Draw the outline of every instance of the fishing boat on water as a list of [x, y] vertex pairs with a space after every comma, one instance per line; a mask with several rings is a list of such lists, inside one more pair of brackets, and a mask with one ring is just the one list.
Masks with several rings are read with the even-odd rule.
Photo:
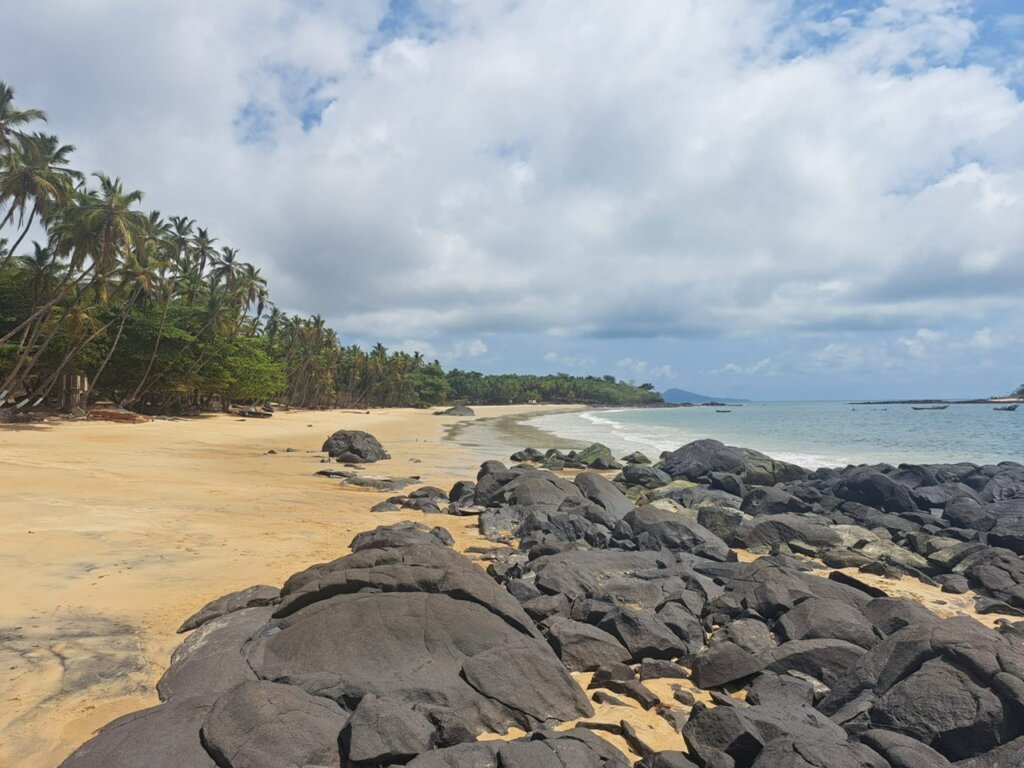
[[730, 413], [731, 411], [732, 410], [726, 409], [716, 409], [716, 413]]
[[918, 411], [943, 410], [947, 409], [949, 407], [947, 403], [946, 405], [920, 406], [912, 406], [912, 409]]
[[1018, 407], [1018, 404], [1010, 404], [1010, 405], [999, 407], [994, 407], [993, 410], [996, 411], [1002, 411], [1009, 412], [1016, 411]]

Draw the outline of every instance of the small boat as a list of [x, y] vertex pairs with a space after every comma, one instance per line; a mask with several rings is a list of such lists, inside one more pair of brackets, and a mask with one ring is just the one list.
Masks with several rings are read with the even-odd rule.
[[716, 413], [731, 413], [731, 410], [725, 409], [716, 409]]
[[936, 405], [932, 406], [912, 406], [912, 409], [917, 411], [938, 410], [944, 410], [948, 408], [948, 405]]
[[1018, 407], [1018, 404], [1012, 404], [1002, 407], [996, 407], [992, 410], [996, 411], [1000, 411], [1009, 412], [1016, 411]]

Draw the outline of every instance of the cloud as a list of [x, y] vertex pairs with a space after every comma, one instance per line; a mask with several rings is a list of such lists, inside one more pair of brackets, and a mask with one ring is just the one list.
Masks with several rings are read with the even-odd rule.
[[567, 369], [578, 371], [592, 369], [597, 363], [596, 358], [577, 355], [560, 355], [554, 352], [548, 352], [543, 356], [543, 360], [547, 363], [552, 364]]
[[665, 365], [651, 366], [646, 361], [638, 360], [627, 357], [616, 362], [616, 367], [627, 371], [637, 377], [645, 377], [653, 379], [661, 380], [674, 379], [675, 375], [670, 365]]
[[728, 363], [724, 366], [711, 372], [712, 375], [725, 374], [733, 374], [745, 376], [773, 376], [779, 374], [779, 364], [771, 358], [764, 358], [751, 364], [746, 364]]
[[[772, 0], [703, 0], [565, 3], [327, 3], [280, 0], [156, 0], [142, 4], [40, 0], [6, 8], [0, 71], [16, 87], [21, 104], [49, 109], [52, 129], [78, 146], [77, 163], [121, 176], [166, 215], [188, 213], [263, 269], [275, 302], [288, 311], [323, 314], [346, 338], [423, 339], [453, 359], [482, 358], [472, 340], [486, 339], [489, 359], [510, 335], [529, 339], [513, 369], [555, 340], [668, 340], [829, 337], [789, 366], [821, 373], [869, 359], [881, 334], [892, 365], [938, 345], [916, 336], [916, 330], [994, 327], [1019, 304], [1024, 281], [1024, 82], [1013, 18], [992, 21], [968, 2], [890, 0], [868, 5]], [[728, 357], [738, 372], [758, 365], [763, 354], [740, 348]], [[562, 357], [584, 369], [614, 362], [589, 353]], [[632, 360], [655, 359], [656, 349], [629, 352]], [[672, 378], [668, 366], [653, 366], [645, 375]]]
[[477, 339], [457, 341], [449, 355], [450, 359], [477, 358], [487, 354], [488, 350], [487, 344], [482, 340], [478, 338]]

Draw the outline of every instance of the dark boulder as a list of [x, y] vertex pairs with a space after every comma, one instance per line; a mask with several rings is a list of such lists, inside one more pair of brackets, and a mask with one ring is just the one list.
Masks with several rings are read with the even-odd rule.
[[784, 737], [768, 742], [752, 764], [753, 768], [891, 768], [889, 763], [868, 746], [854, 742], [841, 743], [823, 742], [815, 736], [803, 736], [798, 738]]
[[341, 766], [338, 738], [349, 717], [333, 700], [311, 696], [297, 687], [268, 682], [251, 681], [243, 684], [222, 695], [215, 703], [206, 717], [202, 727], [202, 742], [217, 764], [226, 768], [279, 768], [283, 766]]
[[639, 535], [646, 534], [648, 545], [639, 547], [645, 549], [663, 549], [688, 552], [698, 556], [719, 561], [736, 559], [725, 542], [703, 526], [682, 516], [650, 504], [643, 507], [635, 509], [625, 516], [624, 521], [634, 533], [634, 540], [640, 546]]
[[423, 752], [430, 750], [436, 739], [435, 727], [422, 714], [396, 701], [382, 700], [372, 695], [367, 695], [359, 703], [341, 734], [341, 746], [345, 753], [349, 764], [387, 764], [395, 762], [405, 762]]
[[[888, 761], [891, 768], [953, 768], [952, 764], [943, 756], [923, 743], [904, 734], [888, 730], [872, 729], [861, 734], [861, 740]], [[1012, 765], [1008, 763], [1006, 768]]]
[[[702, 760], [714, 752], [723, 752], [734, 760], [736, 768], [750, 768], [768, 743], [781, 738], [793, 738], [821, 745], [844, 745], [848, 735], [838, 726], [812, 708], [804, 705], [791, 707], [781, 711], [771, 706], [755, 705], [746, 707], [718, 707], [711, 709], [696, 706], [682, 730], [691, 754]], [[761, 763], [765, 766], [774, 764]]]
[[775, 550], [782, 544], [789, 544], [799, 542], [815, 548], [827, 548], [837, 546], [841, 541], [841, 537], [824, 522], [822, 518], [792, 514], [756, 516], [744, 521], [734, 533], [730, 543], [734, 546], [745, 548], [761, 546]]
[[409, 544], [405, 546], [362, 549], [332, 562], [313, 566], [290, 577], [282, 588], [282, 599], [274, 614], [278, 618], [286, 617], [305, 607], [337, 595], [364, 592], [415, 592], [444, 594], [456, 599], [475, 603], [523, 633], [536, 634], [531, 621], [517, 600], [470, 560], [437, 542]]
[[628, 486], [638, 486], [648, 489], [655, 489], [666, 485], [673, 480], [670, 476], [655, 467], [637, 464], [627, 464], [616, 479]]
[[210, 701], [195, 697], [179, 699], [126, 715], [109, 723], [61, 764], [61, 768], [135, 768], [140, 765], [149, 768], [217, 768], [214, 761], [203, 747], [200, 740], [200, 730], [210, 708]]
[[792, 640], [784, 643], [761, 657], [766, 669], [779, 673], [795, 672], [810, 676], [830, 686], [843, 677], [866, 652], [863, 648], [843, 640], [829, 639]]
[[640, 451], [635, 451], [620, 458], [620, 461], [627, 464], [638, 465], [648, 465], [652, 463], [650, 459]]
[[735, 496], [742, 498], [746, 496], [747, 490], [743, 482], [737, 475], [726, 472], [713, 472], [709, 474], [710, 487], [715, 490], [720, 490]]
[[471, 407], [464, 405], [458, 405], [444, 410], [436, 411], [433, 415], [446, 416], [471, 417], [476, 415]]
[[855, 502], [887, 512], [896, 513], [916, 511], [917, 507], [907, 487], [895, 481], [873, 467], [858, 467], [849, 472], [838, 485], [831, 490], [838, 497], [845, 500]]
[[660, 468], [675, 479], [697, 480], [713, 472], [735, 473], [747, 485], [768, 485], [800, 479], [806, 475], [807, 471], [794, 465], [772, 459], [764, 454], [749, 449], [727, 446], [716, 440], [706, 439], [693, 442], [672, 452], [663, 459]]
[[592, 625], [563, 618], [559, 618], [551, 622], [548, 627], [549, 641], [565, 666], [571, 671], [589, 671], [610, 663], [625, 662], [631, 659], [631, 653], [611, 634]]
[[605, 445], [599, 443], [595, 443], [582, 450], [577, 452], [574, 457], [575, 461], [586, 467], [598, 470], [621, 469], [622, 465], [614, 459], [611, 450]]
[[[430, 528], [418, 522], [404, 521], [392, 525], [380, 526], [370, 531], [365, 531], [356, 535], [350, 544], [350, 549], [354, 553], [375, 549], [383, 549], [421, 544], [448, 548], [453, 542], [451, 535], [444, 528], [438, 527]], [[315, 572], [315, 566], [302, 573]]]
[[511, 724], [530, 729], [548, 717], [563, 720], [591, 714], [590, 706], [548, 645], [521, 632], [481, 605], [442, 594], [368, 592], [360, 594], [341, 594], [315, 603], [278, 621], [278, 632], [260, 638], [249, 655], [250, 664], [262, 678], [297, 685], [312, 694], [326, 696], [345, 705], [369, 694], [402, 701], [428, 714], [439, 708], [456, 711], [465, 727], [475, 734], [487, 730], [506, 730]]
[[749, 686], [746, 701], [750, 704], [772, 705], [780, 709], [784, 709], [801, 704], [813, 706], [815, 702], [815, 687], [810, 682], [791, 675], [781, 675], [770, 672], [761, 672]]
[[634, 505], [613, 483], [603, 476], [594, 472], [586, 471], [576, 476], [574, 483], [586, 498], [609, 513], [612, 520], [620, 519], [634, 509]]
[[210, 702], [217, 696], [241, 683], [255, 679], [255, 674], [245, 661], [244, 651], [253, 638], [257, 636], [267, 623], [273, 610], [272, 606], [238, 610], [204, 623], [173, 652], [169, 666], [157, 684], [157, 690], [161, 700], [195, 697], [201, 697]]
[[367, 432], [356, 430], [339, 430], [329, 437], [323, 445], [321, 450], [327, 452], [329, 456], [345, 463], [371, 463], [390, 458], [389, 454], [375, 437]]
[[753, 489], [744, 496], [740, 509], [745, 513], [753, 516], [766, 515], [781, 515], [795, 513], [806, 513], [811, 511], [811, 505], [797, 497], [779, 488], [771, 487], [759, 487]]
[[652, 611], [639, 610], [626, 606], [619, 606], [607, 614], [597, 626], [617, 638], [630, 653], [631, 658], [638, 660], [646, 657], [664, 659], [675, 658], [688, 652], [687, 645]]
[[193, 630], [211, 620], [241, 609], [271, 605], [277, 603], [280, 597], [280, 590], [275, 587], [264, 585], [257, 585], [218, 598], [208, 603], [184, 622], [177, 631], [181, 633]]
[[750, 677], [760, 672], [766, 666], [764, 661], [734, 643], [728, 642], [718, 642], [710, 645], [707, 651], [696, 656], [692, 664], [692, 678], [695, 684], [702, 688], [715, 688]]
[[816, 598], [812, 598], [798, 604], [784, 614], [777, 622], [776, 629], [787, 640], [798, 640], [826, 638], [844, 640], [866, 649], [870, 647], [877, 641], [878, 637], [872, 625], [858, 608], [844, 601]]

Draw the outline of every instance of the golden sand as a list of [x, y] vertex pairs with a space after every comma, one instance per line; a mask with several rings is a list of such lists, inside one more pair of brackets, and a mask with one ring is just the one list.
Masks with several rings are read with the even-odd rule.
[[[354, 533], [407, 518], [443, 525], [455, 537], [457, 550], [480, 542], [473, 518], [427, 518], [416, 512], [372, 514], [369, 507], [392, 494], [342, 488], [339, 481], [312, 475], [321, 468], [319, 451], [325, 438], [337, 429], [364, 429], [379, 437], [393, 458], [360, 470], [365, 475], [422, 476], [422, 483], [449, 487], [454, 480], [475, 477], [481, 450], [442, 439], [445, 429], [461, 420], [412, 409], [385, 409], [367, 413], [350, 411], [277, 413], [272, 419], [248, 420], [226, 415], [138, 424], [67, 422], [0, 428], [0, 736], [0, 764], [6, 768], [55, 766], [102, 725], [122, 714], [159, 703], [154, 687], [182, 636], [174, 633], [183, 620], [206, 602], [226, 593], [258, 583], [279, 585], [293, 572], [346, 554]], [[476, 408], [478, 419], [541, 411], [543, 406]]]

